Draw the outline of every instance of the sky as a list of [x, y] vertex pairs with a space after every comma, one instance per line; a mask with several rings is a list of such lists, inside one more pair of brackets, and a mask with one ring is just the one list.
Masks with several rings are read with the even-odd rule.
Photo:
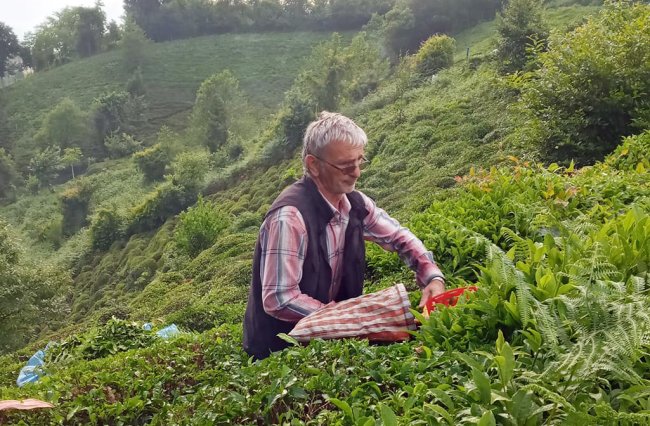
[[[59, 11], [68, 6], [80, 6], [93, 7], [96, 0], [0, 0], [0, 21], [12, 28], [17, 37], [22, 41], [26, 32], [34, 30], [36, 26], [42, 23], [55, 12]], [[108, 21], [115, 20], [120, 24], [120, 18], [123, 13], [123, 0], [102, 0], [104, 13], [105, 11]]]

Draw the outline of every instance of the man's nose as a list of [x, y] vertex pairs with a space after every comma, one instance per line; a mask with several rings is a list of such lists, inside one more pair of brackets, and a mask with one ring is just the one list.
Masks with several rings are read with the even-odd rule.
[[361, 173], [361, 171], [360, 164], [356, 164], [354, 168], [354, 171], [350, 175], [358, 179], [360, 177]]

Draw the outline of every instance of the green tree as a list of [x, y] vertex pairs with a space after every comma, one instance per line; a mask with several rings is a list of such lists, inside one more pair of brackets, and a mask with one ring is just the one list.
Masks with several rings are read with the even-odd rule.
[[230, 132], [237, 113], [241, 106], [243, 101], [238, 81], [228, 69], [210, 77], [203, 82], [198, 91], [191, 117], [192, 129], [196, 139], [199, 143], [209, 148], [212, 153], [227, 144]]
[[390, 56], [392, 61], [396, 61], [399, 56], [407, 52], [410, 47], [410, 35], [415, 26], [415, 17], [409, 5], [408, 0], [399, 0], [391, 10], [384, 15], [374, 15], [370, 22], [368, 23], [367, 30], [378, 35], [382, 40], [384, 47]]
[[89, 135], [87, 123], [87, 115], [81, 111], [73, 101], [69, 98], [64, 98], [61, 102], [54, 107], [45, 117], [40, 130], [35, 136], [36, 141], [42, 146], [51, 146], [55, 145], [65, 149], [68, 148], [83, 147]]
[[106, 22], [106, 16], [98, 3], [93, 8], [79, 7], [74, 8], [72, 12], [77, 14], [77, 19], [74, 30], [76, 52], [81, 57], [85, 57], [93, 55], [101, 51]]
[[104, 30], [105, 18], [100, 6], [96, 4], [95, 8], [73, 7], [67, 7], [53, 14], [32, 33], [26, 39], [26, 43], [31, 49], [33, 65], [38, 71], [66, 63], [76, 58], [90, 55], [96, 53], [100, 48]]
[[147, 37], [144, 32], [133, 20], [127, 19], [124, 25], [122, 37], [119, 43], [120, 48], [122, 49], [125, 67], [129, 70], [134, 70], [139, 67], [142, 66], [146, 58], [147, 47], [150, 43], [150, 41]]
[[93, 124], [95, 132], [95, 136], [99, 145], [103, 145], [105, 138], [109, 135], [120, 132], [128, 132], [134, 130], [135, 125], [141, 123], [143, 119], [144, 111], [146, 107], [143, 97], [139, 96], [131, 96], [127, 91], [114, 91], [101, 95], [94, 99], [91, 109]]
[[19, 55], [21, 47], [16, 36], [11, 28], [0, 21], [0, 78], [4, 75], [6, 71], [5, 64], [8, 58]]
[[115, 133], [106, 137], [104, 144], [108, 152], [109, 158], [121, 158], [125, 156], [130, 155], [139, 150], [142, 149], [142, 144], [132, 136], [126, 133]]
[[53, 178], [64, 168], [61, 161], [60, 148], [53, 146], [49, 146], [39, 151], [31, 158], [28, 168], [31, 174], [38, 179], [39, 185], [41, 187], [52, 182]]
[[108, 25], [107, 24], [107, 29], [106, 33], [104, 37], [104, 50], [110, 50], [114, 49], [118, 47], [121, 36], [121, 31], [117, 23], [112, 19]]
[[156, 37], [156, 27], [158, 20], [159, 22], [161, 7], [163, 2], [160, 0], [124, 0], [124, 8], [126, 15], [126, 20], [125, 31], [127, 26], [133, 24], [144, 30], [141, 35], [147, 34], [147, 36], [155, 40], [159, 41], [160, 39]]
[[63, 154], [61, 158], [61, 162], [63, 166], [71, 168], [71, 174], [73, 180], [75, 176], [74, 166], [79, 164], [82, 158], [82, 153], [81, 149], [77, 148], [65, 148]]
[[498, 43], [497, 54], [502, 72], [509, 73], [524, 69], [528, 60], [527, 47], [533, 43], [546, 40], [548, 36], [548, 30], [542, 16], [542, 0], [509, 0], [508, 4], [497, 18]]
[[650, 107], [647, 95], [650, 91], [650, 7], [644, 4], [628, 1], [617, 1], [608, 3], [601, 13], [570, 33], [552, 37], [549, 44], [549, 51], [539, 55], [538, 60], [539, 69], [531, 73], [529, 81], [522, 86], [522, 104], [531, 116], [534, 127], [541, 135], [541, 151], [547, 160], [567, 163], [573, 158], [577, 164], [589, 164], [601, 159], [618, 145], [623, 137], [648, 128], [650, 124]]
[[90, 200], [92, 193], [92, 187], [89, 182], [81, 178], [76, 181], [76, 183], [69, 185], [66, 190], [59, 195], [59, 199], [61, 207], [61, 212], [63, 217], [61, 225], [62, 234], [69, 236], [74, 234], [87, 224], [87, 219]]
[[346, 72], [343, 77], [341, 85], [342, 99], [343, 105], [354, 103], [359, 101], [372, 91], [378, 87], [380, 82], [386, 78], [390, 72], [390, 65], [388, 61], [381, 52], [379, 46], [370, 38], [366, 32], [361, 32], [354, 37], [349, 45], [344, 50]]

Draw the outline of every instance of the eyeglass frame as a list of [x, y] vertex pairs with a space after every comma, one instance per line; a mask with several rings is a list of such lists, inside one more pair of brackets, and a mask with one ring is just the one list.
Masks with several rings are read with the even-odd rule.
[[368, 163], [368, 159], [364, 155], [359, 159], [355, 161], [355, 165], [353, 166], [341, 167], [334, 164], [314, 154], [308, 154], [315, 158], [327, 164], [345, 174], [348, 175], [352, 174], [358, 167], [361, 171], [364, 164]]

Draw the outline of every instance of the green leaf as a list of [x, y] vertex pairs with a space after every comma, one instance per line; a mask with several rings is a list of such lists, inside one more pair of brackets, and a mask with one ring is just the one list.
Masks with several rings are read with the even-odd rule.
[[429, 404], [425, 404], [425, 407], [441, 415], [449, 425], [454, 425], [455, 423], [452, 417], [451, 416], [444, 408], [437, 405]]
[[496, 421], [494, 416], [492, 412], [490, 411], [486, 411], [482, 416], [478, 423], [477, 422], [477, 426], [496, 426]]
[[472, 377], [475, 384], [479, 392], [480, 396], [480, 401], [484, 404], [489, 404], [491, 397], [491, 392], [490, 381], [487, 375], [483, 372], [475, 368], [472, 368]]
[[300, 343], [294, 338], [284, 333], [280, 333], [276, 336], [279, 337], [281, 339], [294, 346], [300, 346]]
[[369, 417], [366, 416], [358, 419], [355, 424], [358, 426], [373, 426], [375, 425], [375, 421], [373, 418]]
[[530, 418], [534, 407], [532, 399], [530, 393], [527, 391], [518, 390], [512, 397], [512, 402], [511, 406], [509, 410], [511, 415], [516, 419], [518, 423], [524, 424], [526, 420]]
[[438, 400], [445, 404], [447, 408], [453, 411], [455, 407], [453, 401], [449, 395], [444, 391], [440, 389], [436, 388], [430, 390], [435, 395]]
[[390, 407], [382, 403], [380, 403], [381, 418], [384, 426], [397, 426], [397, 417], [393, 411]]
[[352, 410], [350, 406], [346, 401], [340, 400], [336, 398], [329, 398], [329, 401], [337, 407], [344, 412], [345, 416], [351, 418], [349, 419], [353, 419], [353, 415]]
[[417, 321], [421, 324], [424, 324], [428, 322], [428, 319], [424, 317], [424, 315], [418, 311], [414, 309], [411, 308], [410, 311], [414, 316]]
[[495, 356], [495, 361], [498, 367], [501, 380], [501, 385], [505, 388], [507, 384], [513, 377], [515, 361], [513, 352], [509, 344], [506, 341], [502, 346], [500, 351], [501, 355]]
[[498, 337], [496, 341], [496, 350], [500, 355], [502, 346], [505, 341], [503, 334], [501, 330], [499, 330], [498, 333]]

